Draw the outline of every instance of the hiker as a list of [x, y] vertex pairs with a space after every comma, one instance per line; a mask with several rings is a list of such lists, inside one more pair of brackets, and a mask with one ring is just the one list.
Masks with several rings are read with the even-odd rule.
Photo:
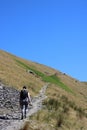
[[21, 114], [21, 119], [23, 119], [24, 115], [26, 119], [26, 111], [28, 108], [28, 104], [32, 105], [31, 98], [29, 93], [26, 88], [26, 86], [23, 86], [23, 88], [20, 93], [20, 104], [21, 110], [22, 116]]

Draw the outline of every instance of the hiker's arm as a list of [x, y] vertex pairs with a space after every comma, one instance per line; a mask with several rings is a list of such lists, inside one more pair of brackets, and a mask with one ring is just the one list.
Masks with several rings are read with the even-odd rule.
[[31, 100], [30, 94], [28, 92], [28, 98], [30, 103], [32, 103]]

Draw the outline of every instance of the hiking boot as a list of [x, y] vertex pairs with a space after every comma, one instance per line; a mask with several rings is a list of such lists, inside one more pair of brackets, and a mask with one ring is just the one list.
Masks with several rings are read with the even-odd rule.
[[21, 121], [23, 118], [23, 116], [21, 116]]

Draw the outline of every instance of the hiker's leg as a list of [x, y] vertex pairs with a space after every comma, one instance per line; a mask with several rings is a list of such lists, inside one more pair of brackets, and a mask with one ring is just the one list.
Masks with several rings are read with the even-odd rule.
[[21, 119], [23, 119], [23, 102], [21, 105]]
[[25, 105], [25, 119], [26, 117], [26, 113], [28, 106], [28, 102], [26, 102]]
[[24, 105], [24, 115], [26, 119], [26, 105]]
[[23, 111], [22, 109], [21, 119], [23, 119]]

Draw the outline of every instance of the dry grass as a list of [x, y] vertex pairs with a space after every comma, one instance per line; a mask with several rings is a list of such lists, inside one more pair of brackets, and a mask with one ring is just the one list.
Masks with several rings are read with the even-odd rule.
[[16, 88], [20, 90], [24, 85], [28, 86], [29, 90], [32, 95], [37, 94], [40, 89], [44, 84], [44, 82], [39, 79], [41, 78], [35, 77], [37, 76], [31, 74], [25, 71], [27, 70], [21, 66], [19, 66], [15, 60], [16, 59], [17, 59], [28, 65], [29, 63], [30, 67], [32, 63], [22, 59], [14, 56], [2, 51], [0, 51], [0, 80], [5, 84], [9, 86], [15, 87]]
[[[70, 93], [68, 93], [62, 89], [57, 86], [53, 85], [50, 85], [47, 90], [47, 93], [46, 93], [48, 97], [43, 103], [44, 107], [43, 110], [42, 110], [38, 112], [33, 116], [30, 118], [35, 121], [36, 120], [38, 124], [39, 121], [41, 125], [43, 123], [46, 130], [49, 125], [50, 130], [73, 130], [77, 129], [78, 130], [82, 129], [86, 130], [87, 128], [87, 117], [86, 119], [87, 115], [86, 112], [83, 110], [85, 109], [83, 104], [87, 105], [85, 101], [81, 103], [82, 98], [76, 98], [79, 96], [76, 96]], [[48, 124], [47, 126], [46, 123]]]
[[[31, 68], [36, 71], [41, 72], [41, 74], [43, 74], [47, 76], [55, 75], [60, 79], [61, 85], [65, 85], [72, 90], [73, 93], [66, 91], [68, 90], [61, 89], [61, 87], [57, 84], [55, 84], [51, 83], [48, 88], [46, 94], [48, 97], [47, 101], [50, 100], [54, 100], [56, 105], [57, 102], [59, 106], [60, 107], [56, 106], [55, 107], [58, 110], [54, 111], [54, 107], [52, 109], [48, 106], [47, 108], [45, 103], [44, 109], [40, 111], [32, 117], [32, 121], [36, 122], [37, 126], [38, 127], [33, 127], [36, 125], [31, 125], [34, 123], [29, 123], [27, 122], [22, 130], [58, 130], [76, 130], [74, 129], [80, 130], [82, 129], [87, 130], [87, 119], [84, 115], [83, 110], [86, 114], [87, 112], [87, 83], [85, 82], [81, 82], [73, 78], [66, 74], [60, 72], [54, 69], [47, 66], [29, 61], [23, 59], [10, 54], [6, 52], [0, 50], [0, 81], [5, 84], [9, 86], [14, 87], [20, 90], [22, 87], [22, 86], [26, 85], [28, 88], [32, 96], [34, 96], [38, 93], [41, 88], [45, 83], [42, 79], [42, 77], [37, 75], [33, 75], [33, 74], [27, 72], [28, 67]], [[51, 110], [47, 109], [50, 108]], [[57, 111], [57, 115], [56, 113]]]
[[19, 129], [22, 130], [33, 130], [32, 126], [31, 126], [30, 122], [26, 122], [23, 128]]

